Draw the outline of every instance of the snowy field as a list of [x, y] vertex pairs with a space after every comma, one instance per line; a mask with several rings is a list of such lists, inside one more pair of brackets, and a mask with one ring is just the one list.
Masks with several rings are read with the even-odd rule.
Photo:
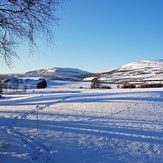
[[70, 83], [68, 85], [60, 84], [60, 87], [53, 87], [42, 90], [29, 90], [25, 93], [6, 93], [0, 100], [0, 163], [159, 163], [163, 162], [163, 88], [155, 89], [121, 89], [101, 90], [79, 89], [74, 85]]

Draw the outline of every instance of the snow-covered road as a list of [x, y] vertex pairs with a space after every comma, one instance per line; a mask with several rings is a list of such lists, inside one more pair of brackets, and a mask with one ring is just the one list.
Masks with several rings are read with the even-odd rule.
[[[44, 90], [34, 90], [36, 91], [29, 90], [25, 93], [15, 94], [6, 94], [0, 101], [0, 163], [25, 163], [29, 162], [48, 163], [125, 163], [129, 162], [136, 163], [163, 163], [163, 89], [141, 89], [125, 90], [121, 89], [101, 90], [52, 88]], [[38, 110], [38, 125], [37, 122], [37, 108]]]

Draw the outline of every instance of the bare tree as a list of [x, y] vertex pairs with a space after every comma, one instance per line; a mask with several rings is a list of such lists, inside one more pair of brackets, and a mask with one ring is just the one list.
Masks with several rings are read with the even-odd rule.
[[91, 88], [94, 89], [100, 88], [100, 79], [97, 77], [96, 77], [92, 79], [91, 82]]
[[1, 80], [0, 82], [0, 97], [2, 97], [3, 93], [3, 86]]
[[55, 25], [57, 25], [58, 19], [56, 16], [56, 12], [57, 6], [63, 2], [65, 0], [0, 0], [0, 58], [6, 62], [7, 66], [11, 66], [12, 64], [12, 58], [15, 57], [19, 57], [16, 52], [15, 50], [18, 44], [22, 42], [23, 41], [27, 41], [29, 45], [29, 50], [32, 54], [34, 48], [37, 48], [36, 39], [39, 38], [44, 39], [46, 43], [52, 42], [53, 36], [53, 30]]

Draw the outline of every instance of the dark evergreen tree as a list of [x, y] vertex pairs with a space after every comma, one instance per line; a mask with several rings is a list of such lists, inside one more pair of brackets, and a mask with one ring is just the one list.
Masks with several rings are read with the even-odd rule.
[[47, 83], [45, 79], [42, 80], [42, 81], [37, 84], [37, 88], [40, 89], [46, 88], [47, 87]]

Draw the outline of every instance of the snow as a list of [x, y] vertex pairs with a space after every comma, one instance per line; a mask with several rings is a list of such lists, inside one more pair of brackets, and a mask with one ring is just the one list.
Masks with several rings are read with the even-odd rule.
[[159, 59], [161, 60], [146, 60], [132, 63], [126, 64], [120, 67], [120, 69], [136, 69], [140, 68], [138, 69], [143, 68], [147, 68], [145, 67], [149, 68], [150, 66], [150, 68], [161, 67], [159, 68], [163, 67], [163, 60]]
[[[163, 88], [155, 89], [111, 89], [107, 90], [103, 89], [87, 89], [90, 83], [74, 82], [65, 82], [61, 81], [59, 85], [39, 90], [28, 89], [27, 92], [17, 92], [19, 93], [6, 92], [0, 100], [0, 148], [0, 163], [53, 163], [132, 163], [150, 163], [163, 162]], [[83, 90], [78, 88], [83, 86]]]
[[[159, 84], [163, 82], [163, 70], [162, 72], [163, 66], [163, 60], [146, 60], [142, 61], [126, 64], [116, 69], [106, 72], [99, 74], [100, 81], [110, 84], [116, 84], [131, 83], [138, 87], [140, 87], [142, 83], [146, 84], [150, 83], [154, 83]], [[92, 78], [90, 78], [95, 76], [93, 74], [92, 76], [88, 76], [88, 77], [83, 80], [85, 81], [91, 81]]]
[[65, 77], [63, 78], [68, 77], [70, 77], [78, 75], [88, 74], [91, 72], [84, 71], [79, 69], [73, 68], [64, 68], [54, 67], [52, 68], [42, 69], [31, 71], [24, 73], [21, 74], [21, 76], [26, 76], [30, 77], [28, 76], [33, 77], [31, 76], [36, 77], [40, 76], [55, 77]]

